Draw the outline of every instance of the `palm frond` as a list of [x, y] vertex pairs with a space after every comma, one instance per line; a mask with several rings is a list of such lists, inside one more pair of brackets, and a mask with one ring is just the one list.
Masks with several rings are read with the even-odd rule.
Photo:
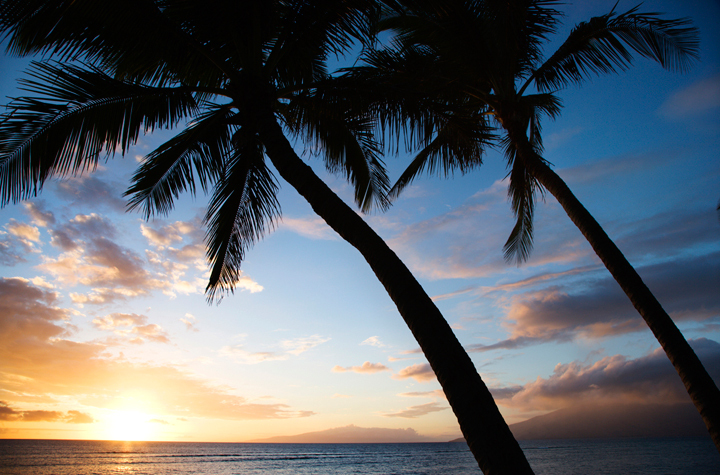
[[358, 42], [363, 45], [367, 45], [374, 41], [371, 31], [375, 19], [380, 14], [380, 2], [373, 0], [317, 0], [312, 2], [302, 1], [291, 1], [286, 3], [280, 26], [281, 30], [266, 63], [266, 69], [296, 74], [306, 71], [304, 77], [295, 79], [295, 83], [306, 82], [313, 78], [321, 77], [316, 72], [325, 71], [324, 63], [328, 55], [340, 56], [346, 53]]
[[180, 119], [193, 113], [197, 106], [192, 92], [184, 88], [156, 88], [116, 80], [94, 68], [34, 62], [29, 69], [28, 78], [20, 81], [23, 90], [35, 95], [15, 99], [8, 106], [9, 111], [0, 118], [0, 206], [36, 195], [48, 177], [76, 174], [95, 167], [102, 152], [112, 154], [118, 151], [125, 153], [130, 145], [135, 143], [140, 133], [175, 125]]
[[211, 274], [206, 290], [208, 300], [212, 301], [228, 292], [232, 292], [240, 277], [240, 269], [246, 250], [250, 247], [268, 231], [273, 229], [280, 215], [280, 206], [276, 197], [278, 189], [275, 179], [263, 160], [263, 147], [255, 135], [250, 134], [240, 129], [233, 138], [235, 152], [228, 162], [222, 178], [217, 183], [204, 220], [208, 227], [206, 236], [207, 256], [211, 266]]
[[[157, 85], [167, 85], [179, 82], [216, 88], [223, 82], [228, 71], [220, 57], [205, 47], [200, 41], [193, 39], [183, 22], [188, 17], [174, 18], [168, 14], [180, 10], [187, 14], [187, 1], [159, 0], [114, 0], [110, 3], [93, 0], [4, 0], [0, 9], [0, 32], [6, 34], [8, 41], [7, 52], [19, 55], [42, 54], [63, 61], [77, 60], [94, 65], [117, 77]], [[176, 4], [185, 4], [183, 8], [172, 8]]]
[[389, 187], [389, 180], [383, 163], [381, 145], [375, 137], [375, 122], [367, 117], [361, 104], [344, 93], [345, 89], [337, 86], [340, 81], [331, 80], [322, 84], [310, 93], [305, 93], [294, 96], [292, 101], [282, 111], [282, 117], [288, 129], [296, 136], [300, 137], [308, 146], [305, 151], [322, 157], [329, 172], [343, 175], [354, 188], [356, 203], [363, 212], [368, 212], [374, 207], [384, 210], [388, 205], [386, 194]]
[[144, 217], [148, 219], [157, 213], [166, 215], [173, 207], [174, 201], [182, 192], [189, 190], [194, 195], [196, 190], [196, 178], [203, 190], [207, 192], [209, 183], [217, 181], [224, 167], [225, 158], [229, 155], [232, 148], [231, 137], [232, 132], [227, 124], [231, 114], [226, 106], [214, 106], [197, 117], [190, 126], [149, 154], [133, 176], [131, 187], [126, 191], [125, 196], [132, 196], [129, 202], [129, 209], [140, 208]]
[[658, 13], [638, 13], [636, 7], [622, 14], [609, 13], [579, 24], [572, 30], [568, 38], [552, 56], [534, 72], [531, 78], [539, 90], [546, 91], [562, 88], [574, 83], [579, 83], [594, 75], [614, 73], [625, 70], [629, 67], [633, 59], [631, 50], [644, 57], [658, 62], [664, 68], [681, 72], [687, 70], [693, 62], [699, 58], [698, 29], [691, 26], [691, 19], [661, 19]]
[[389, 193], [390, 198], [395, 199], [417, 177], [423, 173], [430, 175], [437, 174], [449, 178], [456, 170], [463, 174], [482, 165], [484, 154], [488, 146], [497, 139], [486, 121], [484, 116], [480, 114], [471, 115], [451, 114], [432, 140], [417, 154], [408, 167], [401, 175]]
[[504, 257], [507, 262], [514, 262], [519, 265], [526, 261], [532, 252], [533, 244], [533, 225], [535, 205], [535, 194], [540, 189], [536, 179], [531, 175], [519, 160], [514, 160], [509, 177], [508, 195], [513, 213], [516, 218], [516, 223], [503, 247]]

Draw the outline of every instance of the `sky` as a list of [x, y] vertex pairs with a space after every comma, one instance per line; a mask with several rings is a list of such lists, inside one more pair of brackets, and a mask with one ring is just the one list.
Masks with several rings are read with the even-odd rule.
[[[92, 174], [48, 182], [39, 197], [0, 209], [0, 438], [110, 439], [237, 442], [327, 430], [358, 430], [369, 440], [445, 441], [460, 435], [458, 424], [433, 374], [396, 309], [359, 253], [333, 233], [288, 184], [281, 182], [282, 223], [247, 253], [237, 291], [217, 304], [208, 305], [204, 292], [207, 277], [201, 220], [207, 198], [184, 196], [170, 215], [145, 222], [140, 214], [127, 211], [123, 194], [140, 159], [171, 136], [170, 130], [143, 137], [124, 157], [116, 156]], [[509, 424], [580, 404], [667, 404], [690, 401], [676, 374], [648, 328], [552, 196], [546, 195], [537, 208], [535, 248], [528, 262], [518, 267], [503, 260], [502, 246], [513, 226], [502, 154], [491, 150], [479, 170], [449, 179], [430, 177], [414, 181], [389, 211], [365, 216], [431, 295], [467, 350]], [[651, 0], [640, 9], [693, 19], [701, 34], [701, 60], [686, 74], [672, 73], [641, 59], [624, 74], [595, 78], [581, 87], [559, 92], [564, 108], [560, 119], [544, 122], [545, 156], [618, 245], [676, 322], [716, 381], [720, 376], [720, 191], [720, 35], [716, 28], [720, 6], [715, 0], [678, 2]], [[574, 23], [610, 11], [615, 0], [569, 4], [558, 38], [563, 39]], [[27, 61], [3, 56], [0, 60], [0, 97], [18, 96], [15, 83]], [[338, 195], [352, 204], [352, 190], [298, 144], [296, 148]], [[385, 157], [391, 177], [397, 178], [410, 158], [406, 154]], [[635, 5], [623, 0], [620, 12]]]

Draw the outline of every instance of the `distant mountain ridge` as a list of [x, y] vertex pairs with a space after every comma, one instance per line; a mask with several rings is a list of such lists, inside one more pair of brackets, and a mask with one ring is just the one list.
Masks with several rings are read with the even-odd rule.
[[[518, 440], [543, 439], [601, 438], [630, 437], [656, 437], [707, 436], [707, 431], [693, 404], [662, 405], [658, 404], [629, 404], [612, 406], [592, 405], [577, 406], [559, 410], [518, 423], [510, 425], [510, 429]], [[258, 443], [393, 443], [436, 442], [437, 439], [418, 434], [414, 429], [365, 428], [352, 425], [319, 431], [287, 436], [279, 436], [248, 441]], [[462, 437], [449, 442], [465, 442]]]
[[[703, 422], [693, 405], [688, 403], [671, 405], [649, 404], [636, 404], [605, 406], [586, 405], [562, 409], [521, 422], [509, 426], [517, 440], [546, 439], [640, 437], [671, 437], [704, 436], [708, 434]], [[449, 442], [464, 442], [463, 437]]]
[[432, 442], [436, 440], [420, 435], [413, 428], [399, 429], [377, 428], [365, 428], [352, 425], [347, 426], [289, 436], [279, 436], [262, 439], [251, 440], [250, 442], [261, 443], [396, 443], [419, 442]]

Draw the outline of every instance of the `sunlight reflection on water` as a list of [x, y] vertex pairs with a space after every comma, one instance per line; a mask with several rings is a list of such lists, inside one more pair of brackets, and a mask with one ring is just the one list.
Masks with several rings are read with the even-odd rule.
[[[0, 440], [0, 472], [6, 475], [87, 475], [114, 473], [140, 475], [217, 474], [298, 475], [321, 474], [337, 475], [358, 474], [476, 474], [480, 472], [466, 445], [458, 443], [412, 444], [233, 444], [144, 442]], [[693, 475], [719, 474], [720, 458], [709, 438], [678, 438], [674, 439], [619, 439], [522, 441], [521, 445], [537, 475], [613, 474], [644, 475], [656, 474]]]

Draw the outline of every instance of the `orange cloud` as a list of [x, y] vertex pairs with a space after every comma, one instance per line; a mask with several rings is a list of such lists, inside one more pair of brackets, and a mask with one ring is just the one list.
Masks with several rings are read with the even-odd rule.
[[414, 364], [403, 369], [393, 376], [394, 379], [399, 379], [399, 380], [411, 378], [419, 382], [428, 382], [436, 379], [435, 374], [429, 364]]
[[79, 423], [92, 423], [96, 421], [90, 416], [77, 410], [71, 410], [64, 413], [60, 411], [34, 410], [17, 410], [11, 407], [4, 401], [0, 401], [0, 420], [7, 421], [12, 421], [35, 422], [41, 421], [52, 422]]
[[287, 217], [283, 217], [280, 224], [279, 229], [286, 228], [294, 232], [310, 239], [330, 240], [336, 240], [337, 236], [333, 230], [322, 219], [317, 217], [300, 219]]
[[315, 347], [330, 340], [330, 338], [317, 335], [313, 335], [309, 337], [298, 338], [291, 340], [285, 340], [281, 342], [281, 344], [287, 352], [294, 355], [298, 355]]
[[379, 363], [370, 363], [368, 360], [359, 366], [343, 367], [337, 365], [332, 368], [332, 372], [353, 372], [361, 374], [373, 374], [378, 372], [387, 371], [392, 371], [389, 367]]
[[442, 407], [436, 402], [429, 403], [410, 407], [400, 411], [381, 414], [386, 417], [415, 418], [417, 418], [431, 413], [445, 410], [449, 408], [448, 406]]
[[446, 395], [442, 389], [437, 389], [432, 391], [412, 392], [401, 393], [397, 396], [404, 397], [421, 397], [438, 398], [447, 399]]
[[[182, 417], [202, 417], [234, 420], [243, 419], [281, 419], [310, 416], [314, 412], [294, 409], [284, 404], [256, 404], [237, 394], [233, 388], [217, 385], [198, 377], [178, 366], [136, 363], [107, 354], [107, 346], [97, 342], [79, 342], [68, 339], [72, 330], [68, 311], [55, 306], [57, 299], [56, 293], [41, 289], [22, 279], [0, 279], [0, 387], [6, 400], [10, 401], [51, 395], [65, 401], [74, 401], [87, 407], [110, 408], [140, 406], [159, 415]], [[138, 328], [136, 334], [144, 338], [155, 333], [153, 329], [136, 323], [144, 322], [142, 315], [114, 315], [100, 323], [109, 328]], [[67, 413], [65, 419], [81, 420], [81, 414]]]
[[[662, 349], [658, 349], [647, 355], [633, 360], [621, 355], [607, 356], [592, 364], [576, 362], [556, 365], [551, 376], [544, 378], [539, 377], [534, 381], [522, 386], [492, 389], [493, 397], [502, 405], [528, 411], [553, 410], [584, 403], [620, 404], [640, 402], [644, 404], [656, 403], [665, 404], [687, 402], [687, 394], [677, 374]], [[702, 338], [689, 341], [713, 379], [720, 382], [720, 343]]]
[[23, 203], [23, 204], [27, 212], [31, 218], [33, 223], [41, 227], [47, 227], [55, 223], [55, 218], [52, 212], [47, 211], [47, 212], [43, 210], [41, 205], [36, 202], [27, 201]]
[[134, 337], [130, 342], [137, 343], [141, 343], [147, 340], [164, 343], [169, 343], [169, 339], [166, 332], [157, 324], [147, 324], [148, 316], [133, 314], [114, 313], [101, 318], [97, 318], [92, 321], [95, 326], [102, 330], [107, 330], [124, 337]]

